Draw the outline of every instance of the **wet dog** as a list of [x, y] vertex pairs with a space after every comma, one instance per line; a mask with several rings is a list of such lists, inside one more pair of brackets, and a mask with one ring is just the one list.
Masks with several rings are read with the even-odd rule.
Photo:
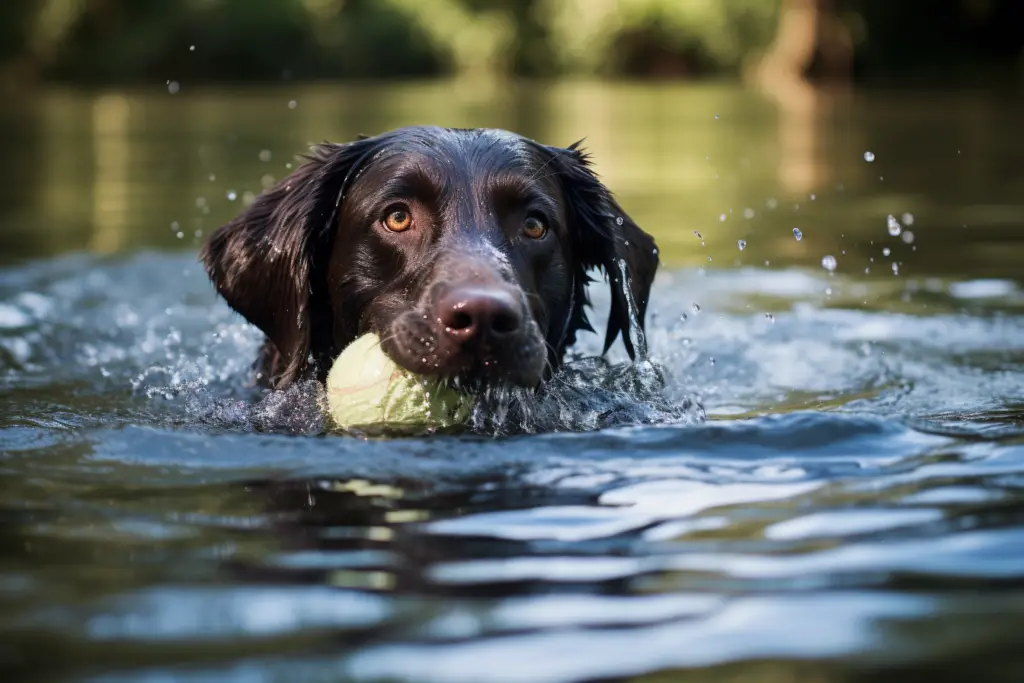
[[385, 353], [411, 372], [485, 385], [536, 386], [558, 366], [580, 330], [591, 330], [587, 319], [589, 271], [604, 270], [613, 291], [604, 344], [606, 352], [620, 333], [631, 357], [636, 353], [629, 332], [630, 297], [641, 328], [658, 261], [654, 239], [634, 223], [591, 169], [587, 155], [575, 145], [565, 148], [547, 146], [501, 130], [409, 127], [343, 144], [324, 144], [315, 148], [300, 168], [258, 197], [243, 213], [213, 233], [199, 256], [221, 297], [267, 336], [255, 368], [261, 385], [282, 389], [306, 377], [324, 380], [333, 360], [358, 336], [372, 331], [380, 336]]

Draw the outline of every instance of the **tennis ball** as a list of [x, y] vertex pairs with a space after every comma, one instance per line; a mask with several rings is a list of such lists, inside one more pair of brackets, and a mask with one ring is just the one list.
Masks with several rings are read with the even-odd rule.
[[328, 413], [336, 426], [344, 430], [356, 430], [364, 432], [391, 432], [424, 431], [437, 428], [449, 428], [465, 423], [473, 406], [472, 397], [441, 385], [438, 381], [416, 375], [399, 366], [381, 350], [379, 336], [365, 333], [349, 345], [335, 361], [327, 377], [326, 388]]

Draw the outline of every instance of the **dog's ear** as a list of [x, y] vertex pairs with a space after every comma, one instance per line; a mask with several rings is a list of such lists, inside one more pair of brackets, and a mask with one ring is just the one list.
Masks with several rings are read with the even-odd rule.
[[262, 194], [238, 216], [213, 232], [201, 251], [200, 258], [217, 290], [232, 308], [263, 332], [276, 349], [278, 362], [273, 363], [273, 376], [266, 379], [271, 387], [283, 388], [299, 378], [307, 366], [310, 354], [320, 340], [329, 345], [333, 317], [326, 299], [324, 270], [336, 228], [337, 213], [343, 194], [359, 169], [383, 144], [379, 138], [369, 138], [346, 144], [324, 144], [314, 147], [302, 166]]
[[651, 288], [659, 262], [655, 240], [637, 225], [618, 204], [610, 190], [600, 181], [590, 165], [589, 157], [576, 143], [568, 148], [547, 147], [566, 199], [574, 251], [578, 262], [576, 302], [578, 310], [573, 313], [576, 328], [591, 329], [582, 308], [589, 303], [583, 290], [587, 282], [586, 271], [595, 268], [605, 272], [611, 288], [611, 308], [605, 336], [604, 352], [608, 351], [620, 332], [630, 358], [636, 359], [638, 339], [632, 338], [630, 320], [630, 297], [635, 305], [636, 320], [643, 335], [645, 327], [645, 317]]

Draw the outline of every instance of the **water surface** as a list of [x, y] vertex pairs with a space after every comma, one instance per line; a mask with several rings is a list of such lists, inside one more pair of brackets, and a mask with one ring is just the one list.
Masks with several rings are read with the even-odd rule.
[[[888, 93], [790, 98], [786, 108], [755, 94], [725, 87], [517, 86], [495, 91], [441, 84], [204, 93], [41, 93], [3, 105], [1, 130], [7, 155], [0, 189], [0, 668], [8, 681], [669, 681], [1021, 680], [1024, 609], [1024, 317], [1020, 106], [1013, 97], [980, 93]], [[666, 265], [654, 288], [648, 327], [652, 357], [667, 374], [663, 396], [617, 394], [610, 427], [582, 400], [536, 435], [369, 440], [322, 434], [307, 390], [264, 396], [246, 384], [259, 336], [217, 300], [194, 259], [197, 242], [289, 164], [307, 141], [344, 139], [407, 123], [502, 126], [560, 145], [586, 136], [602, 175], [637, 221], [657, 236]], [[583, 337], [578, 354], [596, 354], [600, 338]]]

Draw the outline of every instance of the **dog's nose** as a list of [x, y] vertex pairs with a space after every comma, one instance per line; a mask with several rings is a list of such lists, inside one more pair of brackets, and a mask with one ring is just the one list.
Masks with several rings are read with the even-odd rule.
[[462, 344], [473, 340], [498, 342], [515, 335], [521, 329], [523, 317], [519, 303], [511, 293], [497, 288], [487, 287], [455, 288], [437, 302], [437, 318], [444, 327], [445, 334]]

